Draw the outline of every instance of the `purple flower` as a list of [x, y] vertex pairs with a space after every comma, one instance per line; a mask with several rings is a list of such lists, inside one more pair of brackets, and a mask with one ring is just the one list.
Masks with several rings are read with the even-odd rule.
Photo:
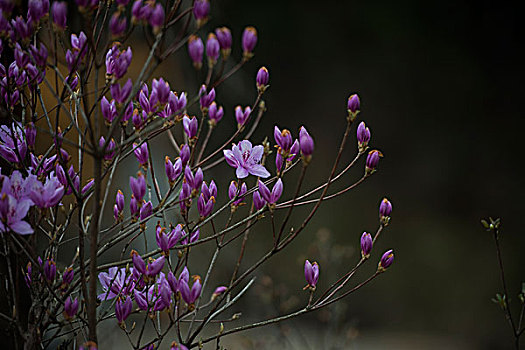
[[146, 219], [152, 215], [153, 211], [153, 207], [151, 201], [147, 201], [149, 202], [144, 203], [141, 208], [140, 211], [140, 220], [142, 221]]
[[368, 258], [372, 249], [373, 244], [373, 240], [371, 234], [366, 232], [363, 232], [360, 242], [361, 248], [362, 257], [364, 258]]
[[230, 29], [226, 27], [220, 27], [215, 30], [215, 33], [219, 42], [223, 59], [226, 60], [229, 56], [231, 52], [232, 42], [232, 35]]
[[182, 344], [178, 344], [177, 342], [173, 341], [171, 344], [170, 349], [168, 350], [188, 350], [188, 348]]
[[259, 180], [258, 184], [258, 188], [261, 195], [264, 200], [270, 205], [275, 204], [280, 197], [282, 193], [283, 189], [283, 184], [281, 179], [279, 178], [273, 187], [271, 193], [270, 191], [266, 185], [260, 180]]
[[184, 144], [181, 148], [180, 157], [182, 164], [182, 166], [186, 166], [191, 154], [191, 150], [188, 144]]
[[319, 267], [317, 263], [317, 262], [312, 263], [311, 264], [309, 260], [307, 260], [306, 259], [304, 268], [305, 278], [308, 284], [306, 288], [310, 288], [312, 291], [315, 290], [317, 282], [318, 282], [319, 274]]
[[184, 280], [180, 281], [179, 286], [179, 290], [181, 294], [182, 298], [188, 305], [192, 305], [199, 298], [201, 291], [202, 287], [199, 276], [194, 276], [194, 282], [190, 290], [188, 283], [188, 282]]
[[206, 54], [208, 58], [208, 65], [209, 67], [213, 67], [217, 61], [219, 57], [220, 45], [215, 34], [211, 33], [209, 33], [206, 44]]
[[380, 260], [378, 267], [378, 270], [381, 272], [385, 271], [387, 268], [391, 266], [394, 260], [394, 257], [393, 250], [388, 250], [388, 251], [384, 253]]
[[220, 286], [216, 288], [212, 295], [211, 299], [214, 300], [219, 296], [229, 289], [225, 286]]
[[213, 209], [214, 203], [215, 205], [215, 199], [212, 195], [209, 199], [205, 199], [205, 197], [203, 193], [201, 193], [197, 203], [198, 211], [202, 219], [210, 215]]
[[170, 287], [163, 273], [157, 281], [158, 291], [158, 297], [155, 303], [154, 307], [154, 311], [161, 311], [165, 309], [170, 307], [171, 301], [171, 291]]
[[[34, 175], [29, 175], [25, 179], [19, 171], [15, 170], [10, 177], [4, 176], [0, 174], [0, 182], [3, 181], [1, 189], [2, 194], [7, 194], [13, 196], [17, 200], [21, 200], [28, 199], [30, 192], [30, 188], [33, 181], [38, 181]], [[31, 200], [30, 202], [31, 206], [32, 204]]]
[[169, 253], [170, 248], [171, 249], [178, 243], [182, 236], [182, 227], [179, 223], [169, 234], [166, 233], [166, 229], [161, 227], [160, 225], [157, 225], [156, 234], [156, 240], [157, 244], [165, 253]]
[[25, 127], [25, 131], [26, 143], [29, 148], [33, 148], [36, 138], [36, 132], [37, 134], [36, 128], [33, 122], [29, 122]]
[[111, 94], [113, 98], [117, 103], [122, 104], [127, 100], [131, 93], [133, 85], [132, 84], [132, 80], [128, 79], [121, 89], [120, 84], [116, 83], [111, 85], [110, 88]]
[[135, 301], [140, 309], [144, 310], [148, 310], [149, 304], [148, 306], [148, 301], [146, 295], [146, 293], [142, 292], [139, 291], [135, 289], [133, 292], [134, 293]]
[[128, 68], [131, 63], [132, 57], [132, 52], [130, 46], [125, 50], [120, 51], [117, 45], [115, 44], [107, 52], [105, 61], [106, 67], [106, 73], [108, 76], [112, 76], [116, 79], [120, 79], [126, 73]]
[[185, 238], [183, 239], [181, 243], [182, 245], [186, 245], [197, 242], [199, 238], [200, 234], [200, 230], [198, 229], [196, 230], [190, 234], [185, 234]]
[[349, 116], [349, 120], [353, 121], [357, 115], [360, 111], [360, 100], [358, 95], [357, 94], [353, 94], [349, 96], [347, 104], [347, 109]]
[[284, 163], [284, 159], [281, 152], [277, 152], [276, 155], [275, 163], [276, 165], [276, 170], [278, 174], [280, 174], [282, 170]]
[[253, 193], [253, 203], [256, 210], [258, 211], [263, 208], [266, 204], [266, 202], [261, 196], [258, 190]]
[[113, 299], [119, 294], [125, 295], [129, 295], [135, 286], [135, 284], [133, 281], [133, 276], [134, 270], [132, 267], [129, 275], [126, 275], [126, 269], [124, 268], [119, 269], [116, 267], [111, 267], [107, 273], [103, 272], [99, 273], [98, 277], [100, 282], [102, 286], [103, 292], [97, 296], [101, 301]]
[[262, 66], [259, 70], [256, 77], [256, 86], [260, 94], [261, 93], [262, 93], [267, 89], [269, 80], [269, 73], [266, 67]]
[[125, 16], [121, 17], [119, 13], [120, 12], [115, 12], [112, 16], [109, 22], [109, 27], [113, 38], [117, 38], [123, 35], [126, 30], [127, 26], [127, 19]]
[[123, 211], [124, 205], [124, 196], [122, 191], [120, 190], [118, 190], [115, 201], [117, 208], [120, 212]]
[[264, 153], [264, 147], [261, 145], [254, 146], [253, 149], [251, 142], [247, 140], [243, 140], [237, 145], [233, 145], [232, 150], [224, 150], [224, 155], [228, 164], [236, 169], [236, 175], [238, 179], [244, 178], [251, 174], [259, 177], [266, 178], [270, 176], [270, 174], [260, 162]]
[[140, 145], [136, 143], [132, 144], [134, 145], [134, 149], [133, 150], [136, 157], [141, 166], [145, 168], [147, 167], [149, 155], [148, 148], [148, 146], [146, 142], [145, 142]]
[[314, 148], [314, 143], [312, 138], [309, 134], [304, 126], [301, 126], [299, 133], [299, 142], [301, 151], [303, 155], [307, 158], [311, 156], [313, 152]]
[[[115, 147], [116, 147], [114, 139], [112, 138], [108, 143], [105, 150], [104, 156], [104, 160], [108, 161], [112, 160], [115, 155]], [[105, 139], [102, 135], [99, 141], [99, 147], [101, 148], [105, 146], [106, 141]]]
[[101, 111], [107, 125], [111, 125], [114, 119], [118, 116], [118, 112], [116, 107], [115, 100], [111, 100], [111, 104], [105, 96], [101, 99], [100, 105], [101, 103]]
[[235, 181], [231, 181], [228, 192], [229, 199], [232, 200], [235, 198], [237, 198], [232, 204], [232, 208], [240, 205], [244, 199], [244, 195], [246, 194], [247, 190], [247, 188], [246, 183], [243, 182], [239, 191], [238, 187], [238, 183]]
[[193, 6], [193, 13], [197, 22], [197, 26], [200, 27], [207, 21], [207, 19], [210, 9], [210, 4], [208, 0], [195, 0]]
[[183, 128], [189, 139], [193, 139], [196, 138], [198, 129], [198, 121], [196, 117], [192, 117], [191, 120], [188, 116], [184, 116], [183, 119]]
[[379, 209], [380, 218], [380, 222], [385, 226], [389, 224], [391, 212], [392, 212], [392, 205], [390, 201], [386, 198], [384, 198], [381, 202]]
[[64, 315], [67, 320], [71, 319], [77, 314], [79, 306], [78, 297], [73, 300], [69, 297], [68, 297], [65, 302], [64, 307]]
[[359, 151], [363, 153], [366, 149], [370, 140], [371, 136], [369, 129], [365, 124], [364, 122], [361, 122], [358, 127], [357, 130], [357, 136]]
[[146, 275], [151, 277], [154, 276], [158, 275], [164, 266], [165, 262], [165, 258], [166, 257], [163, 256], [159, 257], [159, 258], [149, 262], [148, 265], [146, 269]]
[[208, 94], [207, 89], [205, 85], [202, 85], [199, 92], [200, 100], [200, 106], [202, 110], [209, 108], [211, 104], [215, 99], [215, 94], [216, 96], [215, 90], [213, 87]]
[[154, 93], [158, 101], [161, 105], [165, 105], [169, 101], [170, 93], [170, 87], [169, 83], [162, 78], [157, 79], [153, 79], [152, 84], [152, 96]]
[[173, 186], [180, 175], [182, 171], [182, 162], [179, 156], [176, 160], [174, 165], [167, 155], [165, 158], [165, 167], [166, 175], [167, 175], [170, 186]]
[[208, 111], [208, 115], [210, 119], [209, 123], [210, 123], [211, 126], [215, 126], [222, 118], [224, 113], [222, 105], [221, 107], [217, 107], [217, 105], [214, 101], [210, 106]]
[[32, 182], [31, 187], [30, 198], [35, 205], [43, 209], [53, 207], [59, 203], [63, 196], [65, 191], [64, 187], [58, 180], [53, 171], [46, 180], [45, 184], [39, 181]]
[[241, 106], [237, 106], [235, 109], [235, 116], [238, 124], [238, 128], [240, 128], [245, 124], [252, 112], [250, 107], [249, 106], [245, 107], [245, 108], [243, 113]]
[[183, 111], [186, 106], [187, 102], [186, 94], [185, 92], [181, 93], [180, 97], [175, 93], [170, 91], [168, 99], [168, 105], [171, 111], [170, 115], [177, 114], [177, 115], [182, 111]]
[[153, 31], [156, 35], [160, 32], [160, 28], [164, 25], [165, 14], [163, 6], [159, 3], [157, 3], [150, 16], [149, 17], [149, 22], [152, 27], [153, 27]]
[[25, 141], [24, 135], [24, 131], [21, 125], [17, 122], [13, 122], [10, 127], [6, 125], [0, 126], [0, 155], [9, 162], [16, 163], [22, 162], [25, 158], [27, 150], [27, 145]]
[[43, 268], [44, 272], [44, 275], [49, 282], [52, 283], [54, 282], [56, 275], [56, 263], [51, 259], [47, 259], [44, 264]]
[[253, 51], [257, 42], [257, 32], [255, 28], [253, 27], [246, 27], [243, 33], [242, 37], [242, 41], [243, 55], [244, 59], [248, 59], [252, 57], [253, 55], [252, 51]]
[[143, 174], [139, 172], [136, 179], [132, 177], [130, 177], [130, 187], [134, 196], [137, 201], [141, 202], [146, 192], [146, 181]]
[[380, 157], [384, 157], [380, 151], [376, 150], [373, 150], [369, 152], [369, 153], [366, 160], [366, 165], [365, 170], [366, 174], [371, 174], [375, 171], [380, 159]]
[[119, 324], [123, 324], [123, 323], [131, 313], [132, 309], [132, 302], [130, 297], [128, 296], [121, 297], [123, 296], [119, 297], [115, 305], [115, 311], [117, 320]]
[[195, 68], [196, 69], [200, 69], [202, 66], [203, 57], [204, 49], [204, 45], [201, 38], [195, 35], [191, 35], [189, 38], [188, 43], [188, 52]]
[[279, 152], [289, 153], [292, 145], [293, 143], [293, 139], [289, 130], [285, 129], [281, 131], [276, 125], [274, 128], [274, 138], [276, 142], [280, 149]]
[[62, 288], [66, 288], [73, 280], [74, 276], [74, 271], [72, 267], [69, 267], [65, 269], [62, 276]]

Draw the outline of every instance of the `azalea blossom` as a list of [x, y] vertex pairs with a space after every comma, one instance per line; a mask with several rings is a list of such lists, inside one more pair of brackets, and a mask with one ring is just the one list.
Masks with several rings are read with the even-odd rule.
[[259, 164], [264, 153], [264, 148], [262, 145], [252, 146], [251, 142], [247, 140], [243, 140], [237, 145], [233, 145], [232, 150], [224, 150], [224, 155], [228, 164], [236, 169], [236, 175], [238, 179], [244, 178], [251, 174], [259, 177], [266, 178], [270, 176], [270, 174], [263, 165]]

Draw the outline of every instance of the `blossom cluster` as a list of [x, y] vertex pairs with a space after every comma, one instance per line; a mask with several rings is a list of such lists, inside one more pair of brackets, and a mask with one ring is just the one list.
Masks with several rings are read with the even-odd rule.
[[[9, 0], [0, 0], [0, 101], [9, 119], [0, 128], [0, 156], [9, 165], [0, 169], [0, 233], [10, 276], [4, 278], [10, 292], [6, 304], [13, 310], [11, 323], [28, 324], [28, 334], [23, 334], [21, 326], [12, 328], [14, 337], [24, 342], [26, 348], [59, 346], [58, 341], [75, 344], [77, 349], [97, 349], [104, 341], [97, 338], [97, 325], [113, 323], [121, 328], [133, 349], [154, 349], [171, 336], [170, 349], [190, 349], [246, 328], [239, 326], [202, 339], [205, 327], [243, 296], [255, 281], [246, 281], [258, 268], [301, 235], [324, 201], [341, 196], [376, 172], [383, 153], [370, 147], [371, 130], [362, 120], [354, 134], [349, 133], [361, 110], [360, 96], [351, 94], [347, 102], [346, 130], [332, 170], [325, 182], [305, 193], [303, 179], [314, 158], [315, 141], [304, 124], [293, 132], [279, 124], [272, 127], [273, 135], [262, 140], [255, 132], [266, 109], [263, 97], [270, 86], [270, 70], [263, 66], [253, 73], [253, 103], [242, 103], [228, 111], [221, 103], [228, 99], [220, 84], [253, 59], [259, 38], [256, 28], [248, 25], [239, 37], [240, 57], [233, 57], [234, 36], [227, 26], [207, 28], [211, 18], [209, 0], [194, 0], [190, 7], [153, 0], [118, 0], [106, 3], [95, 0], [75, 0], [76, 10], [70, 1], [29, 0], [26, 13]], [[308, 303], [296, 315], [323, 308], [354, 290], [345, 290], [353, 271], [329, 286], [322, 281], [320, 263], [306, 260], [304, 266]], [[183, 90], [170, 77], [154, 75], [156, 66], [181, 50], [186, 50], [194, 70], [205, 71], [206, 78]], [[379, 235], [389, 224], [393, 205], [386, 197], [379, 205], [379, 227], [374, 235], [365, 231], [360, 239], [361, 257], [355, 270], [370, 258]], [[251, 265], [243, 258], [251, 227], [262, 226], [273, 234], [268, 238], [271, 248]], [[229, 279], [209, 290], [219, 255], [225, 250], [233, 251], [238, 240], [242, 245]], [[138, 75], [130, 68], [137, 60], [137, 46], [128, 43], [134, 30], [143, 30], [149, 52]], [[365, 156], [362, 179], [335, 193], [330, 186]], [[215, 251], [202, 275], [190, 275], [196, 254], [204, 261], [203, 244], [215, 244]], [[21, 271], [30, 297], [30, 313], [20, 315], [19, 284], [11, 277]], [[341, 171], [339, 165], [344, 146], [349, 137], [357, 138], [356, 158]], [[379, 260], [375, 276], [386, 271], [393, 264], [394, 250], [388, 250]], [[300, 225], [293, 224], [292, 210], [299, 206], [309, 206], [311, 211]], [[229, 189], [222, 188], [210, 169], [222, 165]], [[85, 25], [82, 31], [72, 32], [71, 15], [78, 12]], [[174, 147], [158, 151], [152, 143], [161, 135]], [[157, 337], [145, 340], [144, 329], [151, 322]], [[234, 127], [233, 134], [224, 140], [223, 123]], [[137, 328], [133, 314], [143, 316], [143, 323]], [[164, 172], [157, 169], [159, 155], [164, 159]], [[221, 142], [211, 150], [208, 146], [212, 137]], [[24, 267], [12, 267], [10, 261], [24, 261]], [[121, 166], [128, 156], [135, 167]], [[154, 235], [155, 245], [147, 240]]]

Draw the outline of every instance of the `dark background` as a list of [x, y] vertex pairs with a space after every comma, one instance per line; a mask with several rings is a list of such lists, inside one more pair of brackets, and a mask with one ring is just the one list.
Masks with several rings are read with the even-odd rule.
[[[376, 249], [374, 259], [390, 246], [395, 249], [396, 261], [389, 272], [332, 310], [332, 317], [343, 307], [336, 333], [357, 340], [380, 334], [377, 348], [388, 348], [388, 340], [402, 338], [407, 341], [405, 348], [423, 336], [419, 349], [443, 342], [445, 348], [499, 349], [512, 347], [512, 336], [502, 312], [490, 299], [501, 290], [493, 239], [480, 225], [480, 219], [488, 216], [501, 217], [503, 222], [502, 244], [511, 300], [515, 308], [519, 303], [517, 294], [525, 277], [522, 252], [524, 247], [521, 162], [523, 118], [523, 33], [520, 11], [511, 3], [495, 1], [263, 1], [214, 1], [209, 28], [225, 24], [231, 27], [237, 44], [244, 25], [255, 25], [260, 35], [255, 58], [235, 78], [251, 87], [257, 68], [262, 64], [269, 68], [271, 86], [265, 98], [269, 109], [260, 135], [269, 134], [274, 122], [295, 131], [301, 125], [306, 125], [317, 142], [310, 180], [312, 185], [327, 175], [342, 135], [347, 97], [355, 91], [361, 96], [362, 110], [360, 116], [372, 130], [372, 144], [385, 154], [377, 174], [351, 194], [323, 206], [316, 221], [294, 247], [296, 255], [311, 253], [306, 246], [319, 242], [318, 228], [330, 232], [333, 244], [352, 245], [356, 248], [361, 231], [375, 229], [378, 203], [384, 194], [392, 200], [394, 208], [392, 222]], [[282, 262], [267, 266], [267, 272], [286, 282], [290, 277]], [[320, 315], [291, 323], [294, 329], [314, 327], [323, 320]], [[293, 261], [289, 274], [301, 274], [301, 264], [293, 252], [285, 258]], [[250, 97], [239, 96], [234, 103], [249, 103], [254, 93], [250, 89]], [[347, 160], [354, 154], [354, 135], [346, 152]], [[319, 257], [308, 255], [321, 263], [321, 275], [328, 273]], [[344, 260], [335, 269], [342, 272], [348, 270]], [[351, 251], [349, 260], [352, 265], [357, 257]], [[356, 177], [361, 175], [361, 168], [353, 170]], [[304, 331], [310, 339], [317, 333]]]

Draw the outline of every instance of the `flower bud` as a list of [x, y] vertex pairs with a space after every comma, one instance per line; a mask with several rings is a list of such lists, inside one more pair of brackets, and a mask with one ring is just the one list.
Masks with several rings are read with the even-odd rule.
[[79, 303], [77, 298], [74, 299], [74, 301], [69, 297], [65, 300], [64, 307], [64, 315], [67, 320], [71, 319], [77, 314], [79, 306]]
[[54, 1], [51, 8], [52, 19], [56, 29], [63, 30], [65, 29], [67, 20], [67, 6], [66, 2], [62, 2]]
[[305, 278], [308, 284], [305, 288], [309, 288], [312, 292], [316, 289], [316, 285], [318, 281], [319, 275], [319, 267], [316, 261], [312, 264], [309, 260], [306, 260], [305, 263], [304, 270]]
[[188, 50], [190, 57], [193, 62], [193, 66], [198, 70], [202, 67], [203, 56], [204, 50], [204, 45], [202, 41], [199, 37], [195, 35], [191, 35], [189, 38], [188, 43]]
[[263, 208], [266, 204], [266, 202], [261, 196], [258, 190], [253, 193], [253, 203], [256, 210], [258, 211]]
[[365, 260], [366, 259], [370, 256], [370, 253], [372, 249], [373, 244], [373, 240], [371, 234], [366, 232], [364, 232], [361, 237], [361, 250], [362, 256]]
[[384, 198], [381, 203], [379, 209], [380, 222], [386, 227], [389, 223], [390, 219], [390, 215], [392, 211], [392, 205], [390, 201], [386, 198]]
[[224, 60], [226, 60], [229, 56], [231, 52], [232, 42], [232, 35], [230, 29], [226, 27], [216, 28], [215, 33], [218, 41], [220, 45], [222, 55]]
[[257, 32], [255, 28], [253, 27], [246, 27], [244, 31], [242, 36], [242, 40], [243, 56], [244, 60], [249, 60], [252, 56], [253, 58], [253, 52], [252, 52], [257, 42]]
[[383, 155], [380, 151], [376, 150], [371, 150], [373, 151], [370, 151], [367, 157], [365, 171], [366, 174], [369, 175], [376, 171], [376, 168], [379, 162], [381, 156], [382, 157], [384, 156]]
[[309, 134], [304, 126], [301, 126], [299, 133], [299, 142], [302, 155], [304, 160], [308, 160], [309, 161], [313, 152], [314, 148], [314, 142], [312, 138]]
[[153, 29], [154, 34], [159, 34], [160, 30], [164, 24], [165, 16], [165, 14], [163, 6], [159, 3], [157, 3], [150, 16], [149, 17], [149, 22]]
[[219, 57], [220, 45], [215, 34], [211, 33], [209, 33], [206, 44], [206, 53], [208, 60], [208, 65], [210, 68], [214, 66], [217, 61]]
[[269, 73], [266, 67], [261, 67], [258, 72], [256, 78], [256, 86], [258, 90], [259, 93], [263, 93], [267, 89], [269, 80]]
[[245, 124], [249, 117], [251, 113], [251, 109], [249, 106], [245, 107], [244, 111], [243, 113], [242, 108], [241, 106], [237, 106], [235, 109], [235, 116], [238, 124], [238, 128], [240, 128]]
[[136, 143], [133, 144], [134, 148], [133, 150], [136, 157], [141, 166], [145, 168], [147, 168], [148, 161], [149, 157], [148, 146], [146, 142], [145, 142], [140, 145]]
[[222, 118], [224, 113], [222, 105], [221, 107], [217, 107], [217, 105], [214, 101], [210, 106], [208, 110], [208, 115], [210, 119], [209, 123], [213, 126], [217, 125], [217, 124]]
[[357, 115], [360, 111], [360, 100], [358, 95], [356, 94], [352, 94], [348, 99], [347, 105], [348, 117], [349, 121], [353, 121]]
[[117, 38], [123, 35], [126, 30], [127, 26], [127, 21], [126, 17], [120, 17], [120, 14], [116, 11], [112, 16], [109, 22], [109, 27], [113, 38]]
[[357, 138], [359, 151], [360, 153], [364, 153], [368, 147], [368, 144], [370, 140], [371, 136], [369, 129], [365, 124], [364, 122], [361, 122], [358, 127], [357, 130]]
[[381, 272], [385, 271], [387, 268], [391, 266], [394, 260], [394, 257], [393, 250], [387, 250], [389, 251], [385, 252], [381, 258], [381, 259], [378, 266], [378, 271]]
[[201, 27], [206, 23], [210, 9], [210, 4], [208, 0], [195, 0], [193, 6], [193, 13], [197, 22], [197, 26], [200, 28]]
[[132, 303], [131, 299], [127, 296], [120, 296], [117, 301], [115, 305], [115, 312], [118, 323], [122, 325], [123, 323], [131, 313], [132, 309]]

